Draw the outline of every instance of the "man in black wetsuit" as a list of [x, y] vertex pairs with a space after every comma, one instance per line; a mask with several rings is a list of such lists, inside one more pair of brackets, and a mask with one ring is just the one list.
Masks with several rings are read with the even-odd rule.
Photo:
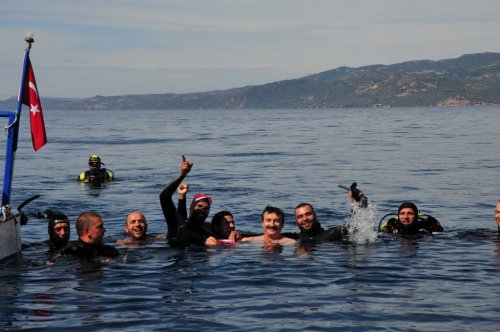
[[317, 219], [316, 213], [312, 205], [307, 203], [300, 203], [295, 209], [295, 219], [300, 231], [297, 239], [302, 243], [315, 243], [335, 241], [341, 241], [348, 237], [348, 233], [346, 226], [335, 226], [325, 230], [321, 225]]
[[[300, 203], [295, 209], [295, 219], [300, 231], [298, 238], [299, 242], [304, 243], [314, 243], [338, 241], [348, 240], [349, 234], [348, 227], [344, 226], [334, 226], [325, 230], [321, 225], [317, 219], [316, 213], [312, 205], [308, 203]], [[357, 188], [357, 183], [355, 182], [349, 187], [341, 186], [343, 188], [348, 190], [348, 196], [353, 204], [357, 204], [360, 208], [364, 208], [368, 207], [368, 201], [363, 192]], [[350, 213], [355, 213], [354, 210]]]
[[425, 216], [427, 218], [419, 217], [419, 212], [417, 206], [411, 202], [403, 202], [398, 209], [398, 218], [390, 218], [384, 226], [385, 232], [396, 234], [408, 235], [427, 234], [431, 234], [434, 232], [442, 232], [443, 228], [437, 220], [431, 216]]
[[216, 244], [216, 238], [212, 236], [211, 232], [205, 227], [204, 222], [208, 216], [212, 202], [211, 196], [204, 194], [198, 194], [194, 196], [190, 208], [190, 214], [186, 221], [182, 213], [177, 210], [172, 200], [172, 196], [191, 169], [193, 164], [188, 161], [183, 154], [182, 159], [180, 175], [170, 182], [159, 195], [161, 205], [164, 216], [167, 223], [168, 231], [167, 238], [170, 244], [176, 246], [184, 246], [192, 244], [198, 245], [211, 244]]
[[48, 228], [49, 240], [46, 242], [51, 250], [56, 250], [62, 248], [66, 246], [69, 240], [70, 236], [70, 224], [69, 220], [67, 216], [59, 212], [56, 212], [48, 217]]
[[105, 230], [102, 218], [98, 213], [90, 211], [82, 213], [78, 216], [76, 224], [77, 231], [79, 238], [78, 240], [69, 242], [67, 246], [58, 251], [50, 260], [52, 262], [59, 257], [65, 255], [69, 255], [90, 260], [90, 261], [105, 262], [112, 258], [117, 257], [119, 254], [118, 250], [111, 246], [103, 244], [103, 238], [106, 230]]
[[62, 248], [66, 246], [69, 240], [70, 236], [70, 223], [68, 217], [62, 213], [57, 211], [47, 209], [42, 213], [37, 213], [37, 216], [45, 218], [47, 221], [48, 227], [48, 231], [49, 239], [41, 243], [23, 244], [23, 250], [31, 247], [45, 246], [49, 248], [49, 254], [51, 254]]

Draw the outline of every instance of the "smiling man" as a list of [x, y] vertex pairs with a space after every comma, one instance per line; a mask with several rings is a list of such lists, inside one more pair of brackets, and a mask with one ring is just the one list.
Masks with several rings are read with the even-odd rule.
[[335, 226], [325, 230], [321, 225], [317, 219], [316, 213], [312, 205], [307, 203], [300, 203], [295, 209], [295, 220], [300, 230], [299, 237], [299, 241], [302, 243], [315, 243], [335, 241], [341, 241], [348, 236], [348, 232], [346, 228], [342, 226]]
[[419, 211], [416, 205], [411, 202], [403, 202], [398, 209], [398, 217], [390, 219], [385, 226], [385, 231], [391, 233], [397, 233], [406, 235], [425, 234], [431, 234], [434, 232], [442, 232], [443, 228], [437, 220], [431, 216], [419, 217]]
[[270, 206], [266, 206], [261, 215], [261, 223], [264, 234], [259, 236], [246, 237], [242, 238], [241, 242], [258, 242], [266, 244], [292, 244], [296, 242], [294, 239], [286, 237], [281, 233], [284, 225], [284, 214], [282, 210], [276, 207]]
[[125, 245], [134, 244], [138, 244], [143, 243], [154, 240], [158, 238], [162, 238], [161, 235], [157, 235], [147, 234], [148, 225], [144, 214], [138, 211], [133, 211], [127, 215], [125, 220], [124, 231], [129, 235], [124, 239], [115, 241], [118, 244]]

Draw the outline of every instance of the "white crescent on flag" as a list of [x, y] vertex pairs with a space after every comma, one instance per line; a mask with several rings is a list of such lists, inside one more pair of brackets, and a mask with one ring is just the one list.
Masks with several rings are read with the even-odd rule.
[[29, 84], [29, 88], [33, 90], [38, 97], [37, 86], [35, 85], [36, 84], [30, 81]]

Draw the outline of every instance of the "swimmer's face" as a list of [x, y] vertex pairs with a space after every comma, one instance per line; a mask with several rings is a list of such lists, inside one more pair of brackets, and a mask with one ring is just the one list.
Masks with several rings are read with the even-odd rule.
[[413, 209], [409, 208], [403, 208], [399, 213], [398, 217], [402, 224], [407, 225], [409, 225], [414, 222], [415, 218], [416, 217]]
[[69, 240], [70, 234], [70, 227], [69, 222], [67, 223], [62, 222], [54, 225], [53, 230], [54, 230], [54, 234], [58, 240], [65, 241], [67, 242]]
[[210, 206], [209, 203], [203, 200], [199, 200], [195, 205], [193, 209], [196, 212], [205, 216], [206, 218], [208, 215], [210, 210]]
[[96, 161], [91, 161], [93, 162], [89, 162], [89, 166], [90, 170], [94, 172], [100, 170], [101, 166], [101, 163]]
[[500, 229], [500, 202], [497, 202], [495, 210], [495, 215], [496, 223], [498, 227], [499, 231]]
[[226, 215], [221, 222], [221, 234], [225, 236], [223, 237], [229, 237], [230, 233], [235, 230], [234, 220], [232, 216], [228, 215]]
[[101, 218], [94, 218], [87, 230], [88, 234], [88, 236], [92, 241], [92, 243], [101, 243], [103, 242], [103, 238], [106, 231], [103, 222]]
[[283, 222], [278, 214], [274, 213], [272, 213], [264, 212], [262, 219], [262, 226], [264, 234], [271, 237], [273, 236], [280, 235], [283, 227]]
[[313, 226], [315, 221], [316, 221], [316, 217], [314, 212], [311, 206], [307, 205], [300, 207], [295, 210], [295, 219], [298, 226], [302, 231], [306, 231], [310, 230]]
[[126, 233], [128, 233], [133, 239], [140, 240], [146, 236], [147, 228], [147, 224], [146, 219], [142, 213], [138, 212], [131, 212], [127, 217], [126, 223], [124, 228]]

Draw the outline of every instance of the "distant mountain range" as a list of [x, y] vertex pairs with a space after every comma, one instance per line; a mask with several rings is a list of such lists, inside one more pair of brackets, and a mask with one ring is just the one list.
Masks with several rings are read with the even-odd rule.
[[[390, 65], [374, 65], [355, 68], [341, 67], [300, 78], [253, 86], [247, 86], [233, 89], [204, 92], [179, 94], [174, 93], [112, 96], [98, 96], [80, 99], [54, 98], [41, 98], [44, 109], [167, 109], [218, 109], [323, 108], [384, 107], [480, 105], [500, 104], [500, 53], [488, 53], [466, 54], [458, 58], [435, 61], [427, 60], [411, 61]], [[15, 109], [16, 101], [14, 97], [0, 102], [0, 108]]]

